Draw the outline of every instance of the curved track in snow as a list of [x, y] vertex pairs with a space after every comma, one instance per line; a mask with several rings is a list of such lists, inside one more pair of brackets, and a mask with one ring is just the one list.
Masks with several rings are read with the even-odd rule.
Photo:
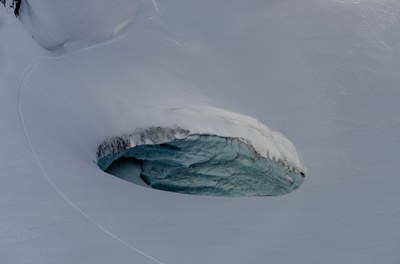
[[[62, 191], [50, 177], [42, 165], [34, 148], [27, 129], [22, 112], [21, 97], [24, 90], [23, 88], [26, 80], [32, 73], [35, 69], [40, 61], [44, 59], [61, 59], [80, 53], [100, 47], [116, 43], [125, 37], [129, 33], [127, 32], [120, 33], [108, 40], [89, 46], [80, 49], [60, 56], [42, 56], [36, 57], [28, 67], [24, 70], [18, 85], [18, 89], [17, 102], [20, 121], [24, 134], [26, 140], [37, 165], [43, 176], [49, 184], [72, 208], [102, 231], [125, 246], [136, 252], [155, 263], [164, 264], [164, 263], [149, 254], [130, 244], [109, 230], [85, 212]], [[157, 4], [154, 0], [151, 0], [157, 13], [159, 9]]]

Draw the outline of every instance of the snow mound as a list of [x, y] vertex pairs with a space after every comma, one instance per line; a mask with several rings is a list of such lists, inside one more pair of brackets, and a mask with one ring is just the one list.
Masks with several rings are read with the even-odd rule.
[[112, 37], [119, 33], [121, 30], [133, 22], [137, 15], [140, 8], [140, 1], [128, 1], [124, 0], [104, 1], [68, 1], [39, 0], [35, 1], [23, 1], [21, 5], [20, 14], [20, 19], [32, 36], [39, 43], [46, 49], [54, 49], [62, 45], [67, 42], [80, 41], [96, 41]]

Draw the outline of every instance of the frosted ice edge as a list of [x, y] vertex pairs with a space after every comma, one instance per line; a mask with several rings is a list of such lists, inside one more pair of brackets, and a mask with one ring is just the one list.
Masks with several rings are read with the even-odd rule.
[[116, 160], [122, 157], [127, 158], [133, 158], [135, 162], [140, 161], [141, 165], [140, 177], [152, 188], [188, 194], [223, 196], [272, 196], [286, 194], [298, 188], [304, 180], [304, 171], [299, 170], [283, 160], [279, 160], [274, 157], [265, 157], [259, 154], [248, 140], [240, 138], [223, 137], [215, 135], [192, 134], [187, 130], [179, 128], [173, 128], [152, 127], [130, 135], [106, 139], [100, 147], [97, 154], [99, 159], [98, 164], [104, 171]]
[[292, 143], [279, 132], [271, 131], [267, 131], [271, 134], [272, 138], [268, 138], [268, 141], [274, 141], [274, 145], [284, 145], [285, 148], [290, 150], [290, 156], [283, 154], [279, 151], [280, 156], [272, 151], [268, 151], [268, 146], [263, 146], [262, 152], [257, 150], [262, 147], [255, 147], [251, 140], [239, 137], [232, 137], [210, 133], [194, 133], [189, 130], [178, 127], [173, 128], [167, 127], [154, 126], [146, 129], [140, 129], [133, 133], [120, 136], [111, 137], [104, 140], [99, 146], [97, 150], [97, 158], [99, 167], [104, 170], [113, 162], [103, 158], [109, 155], [117, 156], [122, 152], [137, 145], [156, 144], [160, 144], [177, 139], [183, 139], [191, 135], [213, 135], [228, 138], [236, 138], [252, 146], [253, 149], [261, 156], [278, 161], [282, 163], [291, 170], [295, 169], [305, 174], [307, 169], [298, 161], [300, 160]]

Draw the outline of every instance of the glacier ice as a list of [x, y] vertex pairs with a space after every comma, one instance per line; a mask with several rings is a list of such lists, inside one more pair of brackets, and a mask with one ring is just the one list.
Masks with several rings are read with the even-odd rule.
[[[204, 134], [188, 134], [188, 130], [152, 128], [136, 137], [141, 143], [129, 148], [129, 137], [118, 137], [101, 146], [98, 153], [101, 157], [98, 162], [99, 167], [113, 175], [137, 184], [149, 186], [156, 189], [187, 194], [222, 196], [273, 196], [286, 194], [298, 188], [304, 180], [304, 173], [274, 158], [264, 157], [259, 154], [247, 140], [240, 138], [235, 138]], [[101, 156], [107, 152], [107, 145], [110, 154]], [[180, 134], [181, 138], [174, 136]]]

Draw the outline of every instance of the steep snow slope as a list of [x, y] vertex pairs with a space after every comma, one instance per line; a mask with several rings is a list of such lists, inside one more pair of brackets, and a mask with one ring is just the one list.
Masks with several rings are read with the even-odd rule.
[[[43, 50], [23, 27], [0, 7], [0, 204], [0, 263], [251, 263], [270, 262], [289, 263], [399, 263], [400, 255], [397, 248], [400, 242], [399, 165], [398, 157], [400, 121], [398, 101], [400, 77], [398, 73], [400, 67], [399, 3], [395, 1], [318, 1], [314, 0], [248, 1], [159, 1], [139, 1], [140, 9], [130, 5], [135, 21], [124, 28], [119, 26], [129, 15], [119, 17], [116, 9], [110, 13], [110, 22], [98, 27], [85, 39], [87, 28], [91, 28], [98, 14], [102, 18], [108, 9], [93, 8], [93, 19], [84, 20], [88, 14], [63, 1], [34, 1], [40, 14], [41, 29], [57, 35], [45, 48], [56, 46], [68, 39], [73, 39], [53, 51]], [[139, 127], [189, 121], [177, 113], [202, 111], [211, 114], [214, 105], [253, 116], [289, 137], [303, 156], [309, 175], [302, 187], [290, 195], [273, 198], [231, 198], [190, 196], [158, 191], [127, 183], [104, 173], [95, 165], [97, 145], [106, 137], [128, 133]], [[217, 123], [204, 127], [208, 120], [195, 120], [199, 129], [212, 129]], [[85, 24], [72, 25], [68, 14], [76, 16]], [[57, 29], [47, 24], [55, 20]], [[68, 12], [60, 12], [66, 4]]]
[[133, 23], [139, 10], [139, 6], [140, 1], [114, 0], [115, 1], [79, 1], [75, 0], [66, 2], [62, 1], [40, 0], [34, 1], [22, 1], [20, 12], [21, 20], [35, 39], [47, 49], [55, 49], [66, 43], [83, 40], [90, 41], [97, 41], [112, 37], [117, 34], [126, 27]]

